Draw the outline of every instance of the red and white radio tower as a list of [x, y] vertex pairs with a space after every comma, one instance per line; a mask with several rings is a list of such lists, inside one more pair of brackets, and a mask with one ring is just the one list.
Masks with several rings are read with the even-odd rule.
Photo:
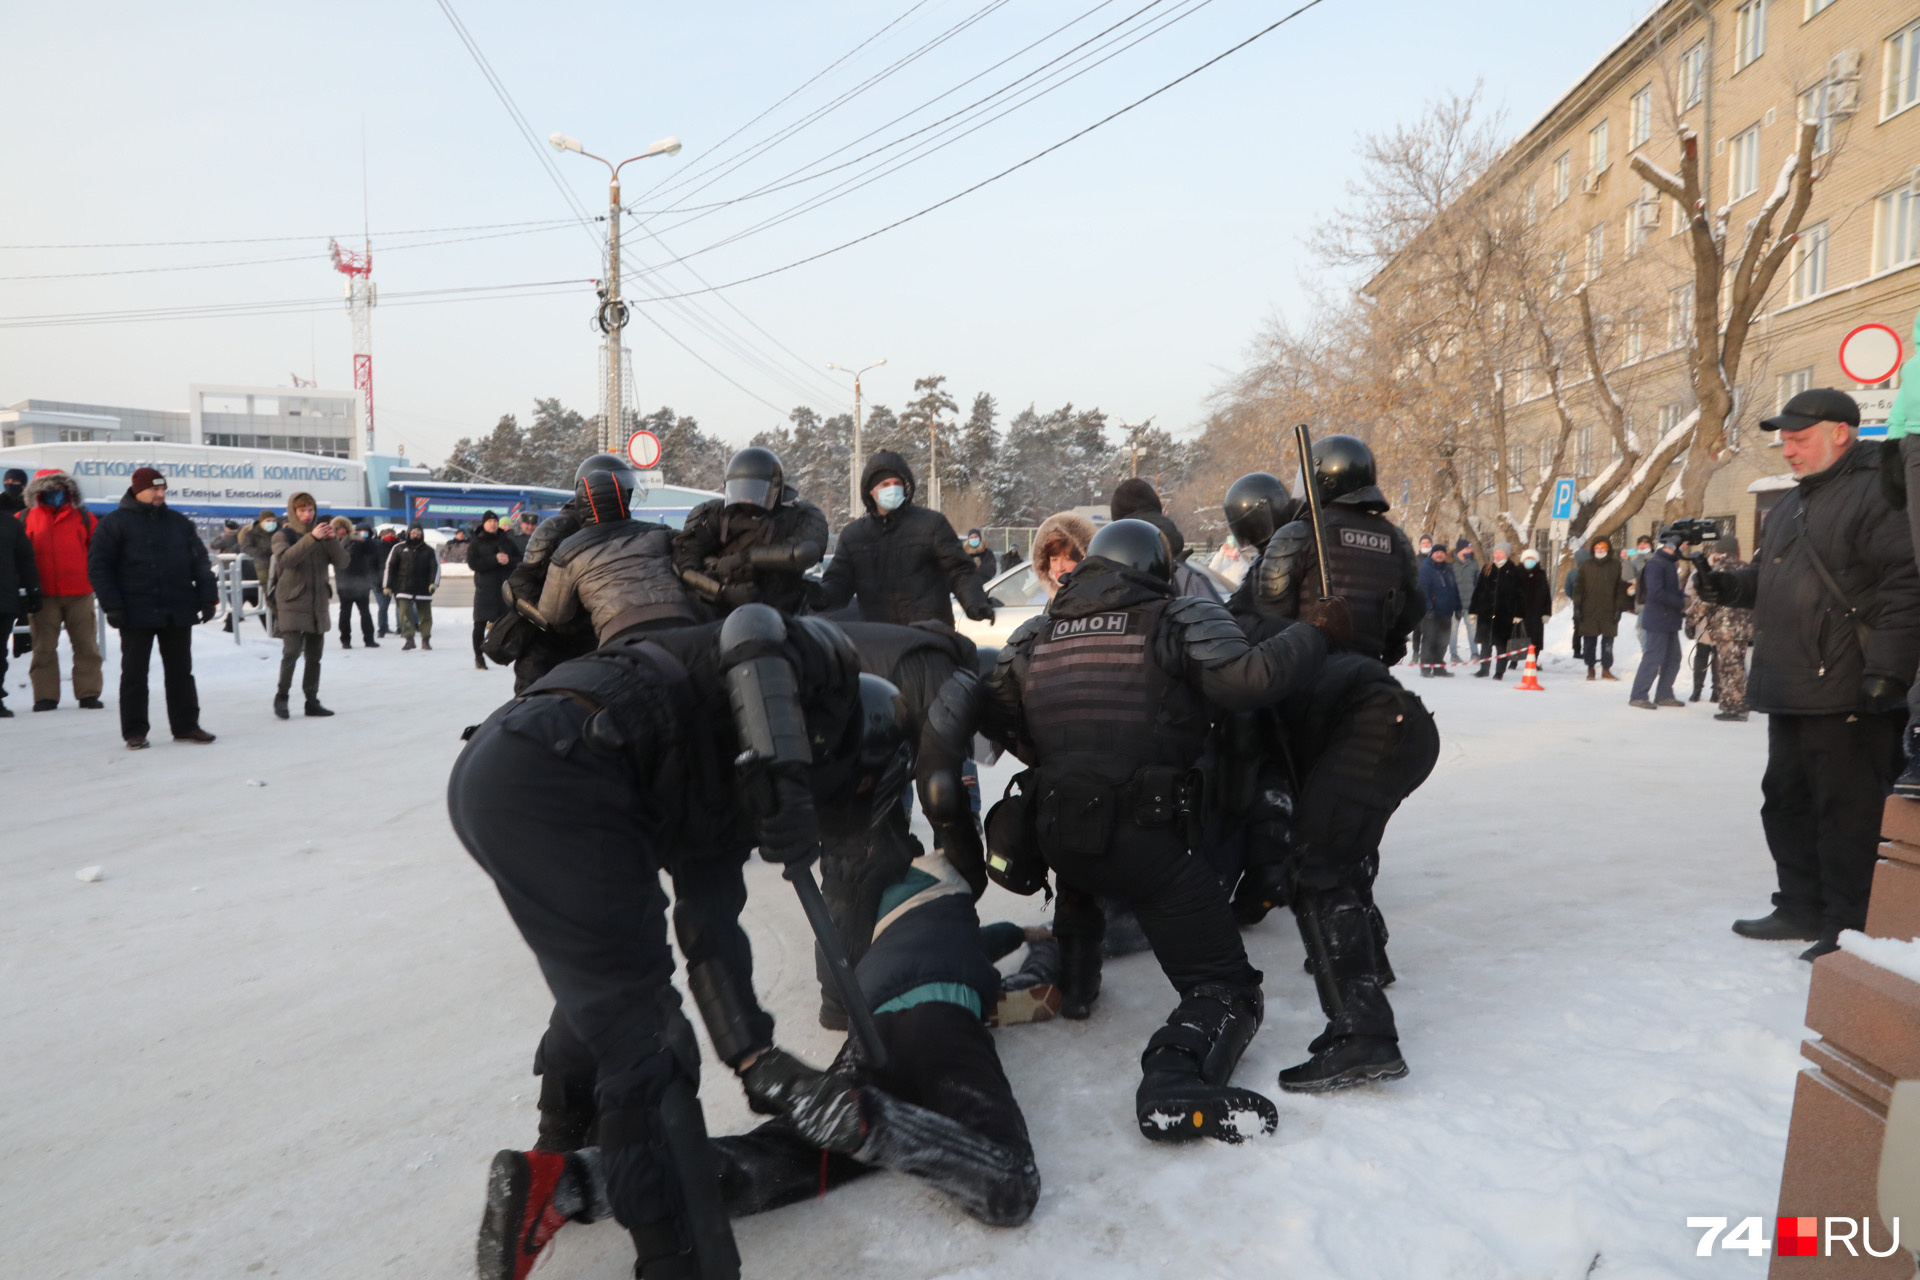
[[366, 453], [374, 451], [374, 406], [370, 312], [377, 299], [375, 287], [371, 279], [371, 258], [370, 241], [359, 254], [340, 247], [336, 241], [329, 241], [335, 270], [346, 277], [345, 293], [353, 331], [353, 351], [354, 388], [363, 393], [365, 404]]

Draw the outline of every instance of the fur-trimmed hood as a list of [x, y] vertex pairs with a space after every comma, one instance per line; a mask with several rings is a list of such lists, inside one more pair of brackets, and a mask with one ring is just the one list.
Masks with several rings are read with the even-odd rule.
[[29, 509], [38, 504], [40, 494], [56, 489], [63, 489], [67, 494], [68, 504], [76, 509], [84, 509], [84, 502], [79, 486], [72, 476], [58, 469], [40, 471], [25, 487], [23, 497]]
[[1046, 518], [1038, 528], [1032, 544], [1032, 559], [1036, 575], [1051, 594], [1059, 585], [1048, 575], [1047, 565], [1053, 551], [1053, 544], [1070, 544], [1083, 558], [1095, 532], [1094, 525], [1088, 517], [1069, 511], [1057, 513]]

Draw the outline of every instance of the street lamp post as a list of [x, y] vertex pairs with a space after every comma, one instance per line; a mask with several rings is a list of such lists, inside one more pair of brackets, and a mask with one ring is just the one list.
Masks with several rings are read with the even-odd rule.
[[585, 150], [578, 140], [556, 132], [548, 140], [556, 150], [574, 152], [605, 164], [610, 171], [607, 279], [597, 320], [606, 335], [606, 382], [603, 397], [602, 449], [613, 453], [625, 448], [623, 353], [622, 337], [629, 310], [621, 299], [620, 237], [621, 193], [619, 173], [628, 164], [658, 155], [676, 155], [683, 147], [677, 136], [661, 139], [639, 154], [617, 164]]
[[852, 446], [849, 468], [849, 499], [848, 522], [858, 517], [862, 504], [860, 479], [863, 462], [861, 404], [861, 376], [868, 371], [886, 364], [887, 360], [883, 358], [857, 370], [831, 363], [826, 367], [830, 370], [852, 373], [854, 381], [854, 422]]

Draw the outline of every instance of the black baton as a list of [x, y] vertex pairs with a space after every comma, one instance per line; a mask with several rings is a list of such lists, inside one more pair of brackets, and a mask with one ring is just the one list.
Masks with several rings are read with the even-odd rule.
[[848, 1014], [852, 1031], [860, 1044], [868, 1064], [876, 1070], [886, 1069], [887, 1056], [865, 997], [847, 960], [836, 930], [808, 861], [797, 860], [787, 864], [782, 873], [793, 885], [814, 934], [823, 952], [841, 1002]]

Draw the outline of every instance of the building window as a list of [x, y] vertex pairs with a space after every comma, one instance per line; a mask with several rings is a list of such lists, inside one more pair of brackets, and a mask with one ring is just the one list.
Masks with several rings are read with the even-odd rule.
[[1905, 186], [1881, 196], [1875, 201], [1874, 247], [1874, 272], [1883, 272], [1920, 260], [1920, 170], [1916, 170], [1914, 178]]
[[1629, 319], [1626, 326], [1625, 341], [1625, 355], [1627, 364], [1637, 362], [1644, 356], [1644, 327], [1639, 318], [1635, 317]]
[[1668, 312], [1668, 349], [1674, 349], [1689, 345], [1693, 318], [1693, 286], [1689, 284], [1672, 289], [1669, 293]]
[[1563, 152], [1553, 163], [1552, 183], [1554, 196], [1553, 201], [1556, 206], [1565, 201], [1570, 193], [1570, 152]]
[[1537, 185], [1529, 184], [1526, 189], [1524, 197], [1524, 219], [1526, 227], [1532, 227], [1537, 221]]
[[137, 442], [163, 442], [165, 438], [163, 434], [158, 432], [135, 430], [132, 438]]
[[1685, 408], [1681, 402], [1670, 402], [1661, 406], [1659, 421], [1659, 429], [1662, 437], [1672, 432], [1685, 417]]
[[1920, 98], [1920, 23], [1915, 23], [1885, 41], [1883, 119], [1914, 105]]
[[1831, 145], [1833, 122], [1831, 99], [1837, 87], [1825, 81], [1800, 95], [1798, 119], [1801, 123], [1817, 125], [1813, 154], [1817, 156], [1824, 155]]
[[1629, 258], [1634, 257], [1658, 225], [1659, 203], [1658, 193], [1649, 183], [1642, 183], [1640, 193], [1640, 198], [1628, 206], [1625, 216], [1623, 248], [1623, 256]]
[[1791, 302], [1802, 302], [1826, 292], [1828, 223], [1823, 222], [1802, 231], [1793, 249], [1793, 268], [1789, 291]]
[[1706, 45], [1702, 42], [1694, 45], [1682, 55], [1679, 68], [1680, 77], [1680, 96], [1683, 110], [1698, 105], [1703, 101], [1706, 79]]
[[1766, 16], [1767, 0], [1749, 0], [1735, 11], [1735, 71], [1740, 70], [1764, 55], [1766, 42]]
[[59, 428], [59, 441], [63, 443], [90, 442], [96, 439], [93, 430], [76, 428]]
[[1596, 178], [1609, 167], [1609, 122], [1603, 119], [1589, 131], [1588, 164], [1588, 174], [1590, 179]]
[[1593, 459], [1594, 427], [1590, 422], [1579, 427], [1576, 432], [1576, 476], [1586, 476], [1593, 474]]
[[1754, 125], [1731, 139], [1729, 145], [1729, 200], [1736, 201], [1752, 194], [1757, 190], [1760, 161], [1760, 125]]
[[1549, 283], [1551, 296], [1557, 300], [1565, 294], [1568, 271], [1568, 252], [1561, 248], [1553, 253], [1550, 279]]
[[1810, 19], [1822, 12], [1833, 4], [1836, 0], [1806, 0], [1804, 18]]
[[1640, 147], [1650, 141], [1652, 116], [1652, 84], [1647, 84], [1630, 98], [1630, 148]]
[[15, 432], [12, 430], [6, 430], [0, 433], [0, 447], [14, 447], [15, 443]]
[[1585, 278], [1589, 281], [1598, 278], [1604, 265], [1604, 223], [1590, 228], [1586, 238]]
[[1814, 371], [1811, 366], [1778, 375], [1776, 379], [1776, 412], [1780, 411], [1791, 397], [1811, 387]]
[[1516, 441], [1510, 445], [1509, 486], [1509, 492], [1519, 491], [1524, 487], [1525, 455], [1524, 443]]
[[1497, 487], [1497, 453], [1489, 448], [1486, 455], [1485, 471], [1482, 492], [1494, 492]]

